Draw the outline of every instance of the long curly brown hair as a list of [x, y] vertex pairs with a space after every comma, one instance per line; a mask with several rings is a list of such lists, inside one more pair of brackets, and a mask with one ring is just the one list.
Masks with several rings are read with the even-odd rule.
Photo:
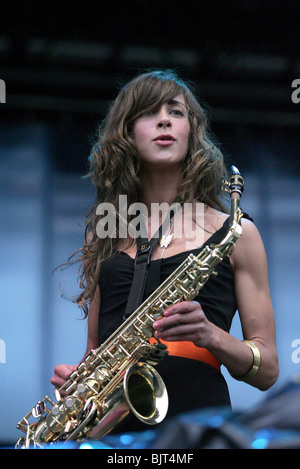
[[154, 109], [178, 95], [183, 94], [188, 112], [190, 126], [189, 149], [183, 164], [181, 185], [178, 192], [182, 200], [187, 202], [195, 200], [222, 211], [227, 211], [222, 199], [221, 181], [227, 174], [222, 153], [216, 144], [208, 127], [207, 116], [192, 90], [192, 85], [180, 79], [173, 70], [157, 70], [145, 72], [136, 77], [123, 87], [116, 98], [111, 104], [107, 116], [97, 129], [89, 160], [90, 166], [88, 175], [97, 189], [96, 200], [86, 218], [85, 243], [77, 252], [80, 256], [79, 284], [82, 291], [75, 301], [82, 309], [86, 318], [88, 311], [88, 306], [95, 293], [99, 280], [101, 262], [119, 251], [120, 243], [117, 224], [117, 236], [101, 239], [97, 236], [96, 227], [101, 215], [96, 214], [99, 203], [108, 202], [115, 207], [116, 216], [119, 221], [119, 194], [127, 196], [128, 205], [142, 200], [143, 190], [140, 178], [140, 159], [136, 149], [132, 131], [135, 120], [141, 115]]

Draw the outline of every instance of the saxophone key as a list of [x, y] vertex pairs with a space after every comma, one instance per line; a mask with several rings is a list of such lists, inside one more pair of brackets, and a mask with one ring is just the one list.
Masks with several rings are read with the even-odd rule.
[[91, 378], [85, 380], [77, 385], [77, 391], [80, 396], [85, 398], [97, 394], [100, 388], [100, 384], [97, 379]]
[[77, 383], [78, 382], [74, 381], [65, 389], [65, 393], [68, 394], [76, 390], [77, 384]]
[[149, 339], [151, 338], [153, 334], [153, 330], [148, 327], [143, 327], [141, 330], [144, 335]]
[[150, 320], [151, 324], [155, 321], [155, 317], [149, 314], [150, 313], [145, 313], [145, 316]]
[[77, 370], [78, 374], [82, 373], [86, 368], [86, 364], [87, 363], [83, 362], [79, 364], [77, 368]]
[[142, 335], [142, 331], [138, 325], [137, 324], [133, 324], [132, 326], [136, 333], [137, 331], [138, 335]]
[[31, 412], [32, 412], [32, 416], [35, 418], [39, 418], [46, 410], [46, 406], [44, 401], [42, 400], [37, 403], [35, 407], [34, 406]]
[[65, 412], [69, 415], [73, 415], [75, 414], [82, 408], [83, 404], [83, 400], [78, 396], [69, 396], [65, 398], [63, 404]]
[[54, 416], [56, 416], [60, 413], [60, 409], [59, 406], [55, 405], [51, 410], [51, 414]]
[[79, 374], [77, 370], [75, 370], [70, 374], [69, 379], [73, 381], [74, 381], [78, 378]]
[[58, 403], [61, 399], [61, 394], [59, 390], [55, 388], [53, 392], [55, 398]]
[[[114, 358], [115, 362], [119, 364], [124, 361], [124, 353], [121, 352], [121, 349], [120, 351], [115, 353]], [[112, 363], [112, 367], [114, 364], [116, 363]]]
[[192, 281], [194, 281], [196, 276], [194, 271], [192, 272], [188, 272], [187, 274], [188, 278]]
[[33, 434], [30, 435], [28, 439], [26, 436], [26, 442], [25, 447], [28, 448], [32, 447], [33, 448], [39, 447], [42, 448], [42, 445], [48, 442], [53, 441], [58, 432], [51, 431], [48, 427], [48, 426], [45, 420], [42, 420], [40, 424], [35, 427]]
[[114, 353], [113, 355], [112, 351], [114, 347], [113, 345], [110, 350], [106, 350], [105, 353], [102, 354], [102, 361], [106, 362], [109, 366], [113, 365], [117, 362], [116, 361], [114, 357]]
[[97, 382], [100, 384], [100, 388], [106, 383], [109, 381], [110, 377], [110, 372], [108, 368], [102, 365], [96, 369], [96, 370], [95, 374]]
[[117, 358], [116, 358], [112, 357], [114, 358], [109, 358], [108, 361], [107, 361], [110, 366], [110, 367], [114, 367], [118, 362]]
[[181, 280], [181, 284], [185, 289], [189, 289], [192, 284], [192, 281], [190, 279], [186, 279], [182, 281]]
[[77, 391], [80, 395], [84, 396], [86, 392], [86, 387], [83, 383], [79, 383], [77, 387]]
[[131, 337], [131, 340], [127, 342], [128, 346], [129, 351], [130, 349], [131, 357], [134, 351], [135, 351], [137, 346], [138, 346], [140, 342], [138, 338], [137, 337], [133, 337], [132, 339]]
[[131, 356], [131, 354], [121, 345], [123, 344], [118, 344], [118, 346], [117, 346], [121, 353], [123, 352], [129, 359]]
[[181, 283], [179, 286], [178, 284], [179, 290], [185, 295], [183, 296], [188, 297], [190, 293], [189, 290], [187, 290]]
[[64, 428], [66, 421], [67, 423], [68, 418], [67, 414], [59, 407], [58, 406], [54, 406], [51, 410], [51, 412], [46, 416], [46, 420], [45, 420], [48, 430], [53, 433], [58, 433]]
[[146, 326], [145, 322], [139, 317], [137, 317], [137, 320], [142, 324], [145, 326]]
[[77, 421], [75, 420], [69, 420], [66, 424], [64, 430], [65, 435], [67, 435], [73, 431], [75, 429], [77, 425]]

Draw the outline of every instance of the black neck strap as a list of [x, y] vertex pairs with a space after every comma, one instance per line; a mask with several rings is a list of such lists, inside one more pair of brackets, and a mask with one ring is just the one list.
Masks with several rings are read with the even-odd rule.
[[[150, 265], [151, 256], [158, 244], [163, 232], [170, 220], [169, 213], [159, 228], [150, 240], [150, 242], [146, 236], [147, 231], [143, 222], [141, 222], [141, 233], [145, 235], [136, 238], [137, 246], [137, 251], [135, 259], [135, 264], [134, 275], [130, 292], [125, 311], [124, 318], [125, 319], [141, 304], [146, 287], [146, 283], [149, 275], [154, 286], [159, 286], [159, 277], [161, 260], [160, 259]], [[172, 209], [174, 218], [176, 212], [182, 207], [178, 202]]]

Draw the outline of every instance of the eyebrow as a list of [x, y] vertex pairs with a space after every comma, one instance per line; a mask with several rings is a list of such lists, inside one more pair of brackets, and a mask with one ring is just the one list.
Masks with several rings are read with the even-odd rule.
[[180, 101], [177, 100], [173, 98], [169, 100], [168, 99], [167, 104], [172, 104], [170, 105], [175, 104], [177, 104], [175, 105], [179, 104], [186, 108], [185, 104]]

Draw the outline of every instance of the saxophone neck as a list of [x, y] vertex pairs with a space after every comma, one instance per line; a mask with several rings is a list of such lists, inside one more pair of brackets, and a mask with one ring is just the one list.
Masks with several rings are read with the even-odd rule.
[[241, 197], [243, 193], [244, 187], [244, 180], [239, 171], [235, 166], [231, 166], [231, 175], [229, 181], [223, 180], [222, 190], [226, 192], [230, 195], [231, 207], [230, 214], [229, 227], [232, 227], [233, 224], [239, 224], [242, 217], [242, 213], [239, 207]]
[[240, 204], [240, 198], [238, 197], [233, 197], [231, 200], [231, 208], [229, 220], [229, 229], [235, 225], [239, 224], [240, 226], [241, 222], [241, 219], [243, 215], [243, 213], [239, 206]]

